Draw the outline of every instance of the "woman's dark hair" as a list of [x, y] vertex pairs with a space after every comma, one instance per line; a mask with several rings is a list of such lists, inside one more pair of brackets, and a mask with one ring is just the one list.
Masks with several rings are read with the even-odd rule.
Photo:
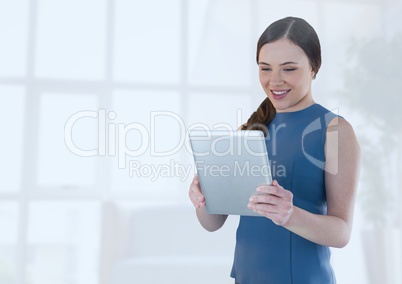
[[[276, 21], [269, 25], [259, 38], [257, 45], [256, 61], [258, 65], [259, 59], [259, 54], [262, 47], [266, 44], [282, 39], [287, 39], [302, 49], [307, 57], [315, 77], [321, 65], [321, 49], [319, 39], [313, 27], [303, 19], [295, 17], [287, 17]], [[247, 129], [262, 130], [267, 136], [267, 126], [273, 119], [275, 117], [276, 111], [268, 97], [260, 104], [260, 105], [256, 111], [252, 114], [246, 123], [240, 129]]]

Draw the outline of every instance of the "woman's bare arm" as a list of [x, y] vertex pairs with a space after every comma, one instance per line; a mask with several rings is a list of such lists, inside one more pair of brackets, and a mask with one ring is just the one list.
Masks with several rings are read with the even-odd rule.
[[322, 245], [336, 247], [344, 247], [349, 241], [352, 229], [354, 208], [360, 164], [360, 151], [358, 143], [351, 125], [342, 119], [335, 118], [330, 124], [327, 131], [325, 178], [327, 201], [327, 215], [314, 214], [292, 205], [293, 196], [291, 192], [285, 189], [275, 182], [270, 186], [261, 186], [260, 191], [265, 194], [253, 196], [249, 204], [250, 208], [270, 219], [277, 224], [282, 226], [295, 233], [311, 241]]

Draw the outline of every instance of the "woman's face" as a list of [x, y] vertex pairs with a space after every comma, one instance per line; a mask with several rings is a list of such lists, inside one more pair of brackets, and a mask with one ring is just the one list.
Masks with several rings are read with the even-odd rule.
[[259, 54], [259, 76], [260, 82], [265, 92], [271, 101], [277, 112], [290, 112], [304, 109], [314, 103], [311, 93], [311, 83], [314, 75], [307, 56], [301, 48], [286, 39], [282, 39], [274, 42], [263, 45]]

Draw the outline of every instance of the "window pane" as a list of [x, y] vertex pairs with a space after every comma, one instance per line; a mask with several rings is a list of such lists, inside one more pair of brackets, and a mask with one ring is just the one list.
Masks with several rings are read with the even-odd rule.
[[29, 0], [14, 0], [12, 1], [0, 1], [0, 63], [0, 76], [17, 76], [21, 77], [25, 75], [27, 43], [28, 13]]
[[234, 0], [228, 0], [214, 1], [204, 0], [202, 1], [188, 1], [189, 8], [188, 15], [189, 24], [188, 28], [189, 50], [188, 66], [190, 83], [195, 84], [220, 85], [227, 86], [247, 86], [250, 84], [251, 72], [251, 66], [255, 66], [255, 54], [254, 47], [257, 39], [250, 38], [251, 22], [250, 4], [248, 1]]
[[38, 18], [36, 52], [36, 75], [40, 77], [53, 78], [84, 79], [103, 79], [105, 75], [106, 25], [106, 0], [61, 0], [57, 1], [45, 0], [38, 0]]
[[131, 0], [116, 0], [116, 14], [115, 31], [114, 54], [114, 70], [113, 68], [114, 79], [118, 81], [125, 81], [153, 83], [175, 83], [179, 82], [180, 64], [180, 0], [174, 0], [167, 1], [163, 0], [137, 1]]
[[16, 251], [18, 235], [18, 205], [14, 202], [0, 202], [0, 268], [0, 283], [8, 283], [12, 284], [16, 283]]
[[[258, 0], [258, 29], [255, 40], [255, 47], [257, 46], [257, 42], [258, 38], [261, 34], [268, 26], [271, 23], [282, 18], [292, 15], [293, 16], [302, 18], [306, 20], [309, 24], [313, 26], [318, 34], [320, 26], [318, 23], [319, 11], [319, 5], [324, 5], [326, 4], [316, 1], [300, 1], [286, 0], [279, 2], [272, 3], [272, 2], [262, 0]], [[339, 22], [339, 18], [337, 21]]]
[[118, 134], [115, 139], [117, 152], [112, 162], [112, 181], [113, 189], [118, 191], [125, 190], [134, 195], [141, 195], [155, 197], [171, 196], [177, 192], [181, 178], [185, 178], [183, 172], [175, 167], [181, 167], [180, 152], [183, 140], [185, 128], [183, 118], [179, 111], [180, 97], [178, 93], [174, 92], [130, 91], [119, 90], [114, 93], [113, 102], [113, 110], [118, 115], [114, 121]]
[[[383, 20], [381, 13], [381, 6], [377, 4], [361, 3], [335, 3], [326, 3], [324, 11], [326, 16], [325, 19], [325, 24], [327, 35], [331, 35], [326, 38], [333, 44], [337, 44], [341, 39], [342, 41], [353, 38], [358, 39], [371, 38], [379, 36], [383, 36], [381, 24]], [[339, 13], [342, 13], [342, 21], [339, 21]], [[342, 46], [347, 46], [343, 44]]]
[[19, 190], [21, 182], [21, 174], [23, 146], [24, 120], [24, 88], [11, 86], [0, 86], [0, 105], [4, 107], [0, 112], [0, 130], [2, 134], [0, 142], [0, 171], [2, 173], [0, 188], [0, 192], [11, 191], [15, 191]]
[[[95, 179], [95, 169], [97, 157], [92, 155], [89, 151], [98, 149], [98, 106], [97, 98], [91, 95], [71, 94], [43, 94], [41, 97], [40, 110], [39, 133], [38, 172], [37, 182], [41, 186], [53, 186], [69, 188], [94, 185]], [[71, 139], [71, 143], [67, 145], [65, 141], [65, 128], [68, 127], [66, 139]], [[70, 127], [66, 125], [68, 121], [71, 122]], [[91, 156], [85, 157], [86, 152]], [[90, 115], [96, 115], [97, 117], [90, 117]]]
[[[343, 83], [343, 78], [345, 73], [345, 69], [351, 66], [352, 62], [350, 62], [352, 42], [357, 40], [374, 38], [379, 36], [383, 36], [382, 27], [383, 16], [381, 14], [381, 9], [378, 5], [370, 4], [333, 3], [332, 3], [325, 4], [325, 21], [324, 26], [327, 27], [324, 35], [325, 45], [324, 63], [327, 67], [325, 80], [322, 84], [322, 89], [325, 90], [325, 93], [338, 91], [344, 88]], [[342, 22], [338, 17], [340, 12], [342, 15]], [[333, 23], [337, 23], [335, 26]]]
[[194, 125], [199, 123], [207, 125], [211, 129], [218, 127], [218, 124], [223, 124], [227, 127], [235, 130], [248, 120], [251, 114], [258, 106], [253, 107], [250, 102], [252, 98], [248, 95], [242, 94], [231, 95], [233, 94], [207, 93], [192, 93], [189, 97], [188, 104], [189, 102], [188, 109], [189, 116], [188, 120], [189, 126]]
[[98, 264], [100, 236], [100, 205], [96, 202], [88, 202], [84, 201], [68, 202], [36, 202], [32, 203], [29, 209], [28, 242], [27, 276], [27, 282], [31, 284], [40, 284], [44, 283], [61, 284], [90, 284], [97, 283]]
[[390, 0], [392, 1], [381, 2], [382, 8], [383, 17], [384, 25], [383, 32], [384, 32], [389, 36], [394, 36], [402, 33], [402, 25], [400, 25], [400, 16], [402, 9], [402, 2], [398, 0]]

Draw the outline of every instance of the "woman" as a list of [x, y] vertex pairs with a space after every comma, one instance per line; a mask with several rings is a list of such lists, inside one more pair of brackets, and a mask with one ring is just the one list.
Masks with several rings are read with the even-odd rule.
[[[314, 102], [311, 90], [311, 83], [318, 73], [321, 63], [321, 53], [319, 40], [315, 31], [307, 22], [300, 18], [288, 17], [271, 24], [260, 37], [257, 46], [257, 59], [260, 83], [267, 97], [244, 125], [240, 129], [263, 129], [267, 135], [266, 142], [269, 155], [276, 166], [281, 165], [282, 171], [277, 173], [273, 172], [274, 184], [259, 186], [256, 190], [256, 195], [250, 197], [248, 207], [265, 218], [241, 216], [236, 238], [235, 256], [231, 275], [239, 284], [285, 284], [289, 283], [323, 284], [336, 282], [330, 263], [329, 247], [341, 248], [347, 245], [351, 234], [359, 167], [359, 147], [352, 127], [347, 121]], [[220, 229], [228, 216], [207, 214], [205, 210], [205, 201], [197, 176], [190, 185], [189, 196], [196, 209], [197, 217], [204, 228], [210, 231]]]

